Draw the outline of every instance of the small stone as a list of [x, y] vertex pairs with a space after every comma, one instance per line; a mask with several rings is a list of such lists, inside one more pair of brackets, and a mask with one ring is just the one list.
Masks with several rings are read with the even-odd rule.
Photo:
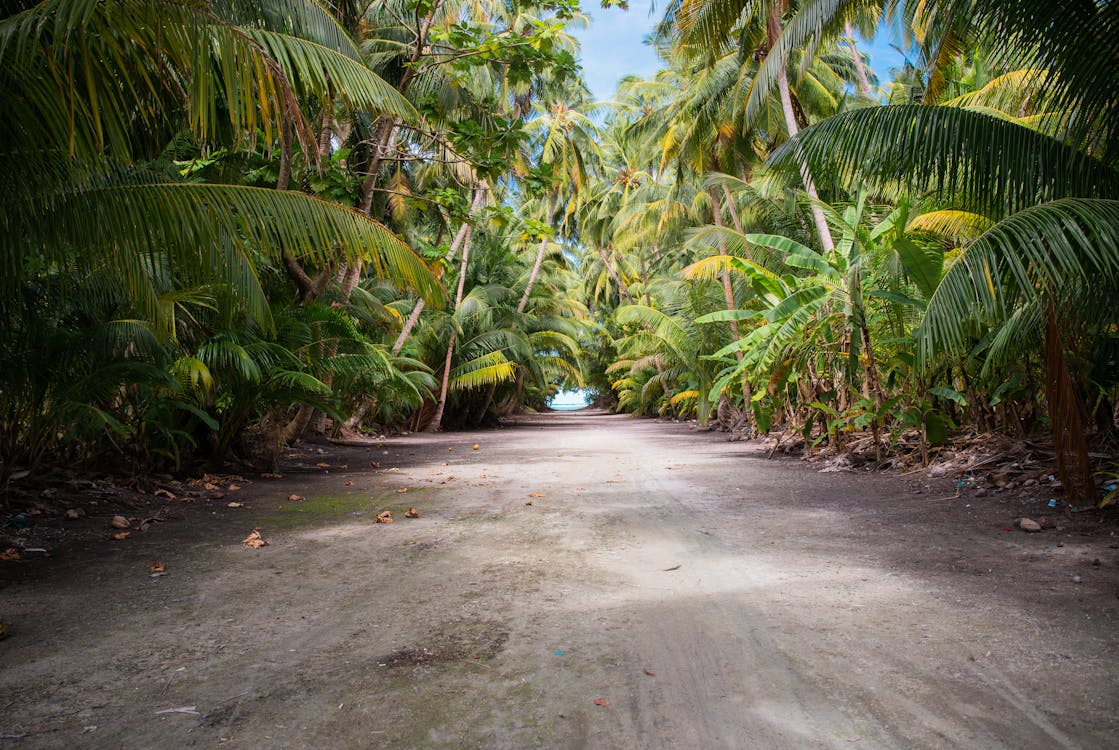
[[1103, 564], [1099, 558], [1095, 558], [1091, 563], [1093, 567], [1099, 567]]
[[1042, 529], [1050, 529], [1055, 528], [1056, 524], [1049, 516], [1045, 516], [1038, 519], [1038, 523]]
[[1032, 533], [1042, 531], [1042, 526], [1037, 522], [1028, 518], [1022, 518], [1018, 520], [1017, 525], [1021, 530]]
[[1082, 583], [1082, 577], [1078, 575], [1074, 575], [1072, 578], [1072, 582], [1078, 584]]
[[80, 518], [83, 514], [82, 510], [77, 508], [70, 508], [65, 513], [65, 518], [70, 520], [74, 520]]

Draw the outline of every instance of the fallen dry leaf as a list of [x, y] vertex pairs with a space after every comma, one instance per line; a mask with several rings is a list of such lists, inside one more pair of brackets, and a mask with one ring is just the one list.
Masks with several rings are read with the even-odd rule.
[[165, 563], [158, 561], [152, 561], [149, 568], [149, 573], [161, 573], [166, 572], [166, 567]]
[[227, 503], [227, 507], [232, 508], [240, 508], [244, 507], [243, 503], [237, 502], [233, 501], [235, 502], [231, 502]]
[[65, 511], [65, 518], [71, 520], [77, 519], [81, 517], [82, 513], [81, 509], [72, 508]]
[[207, 491], [215, 491], [219, 489], [219, 486], [211, 482], [205, 482], [203, 485], [203, 489]]
[[604, 707], [609, 706], [608, 700], [604, 698], [597, 698], [593, 701], [596, 706], [600, 706]]
[[317, 465], [316, 466], [320, 468], [324, 468], [326, 469], [330, 468], [330, 463], [320, 462], [315, 464]]
[[288, 496], [288, 502], [296, 502], [303, 501], [304, 497], [300, 495], [292, 494]]
[[21, 556], [19, 552], [16, 548], [9, 548], [0, 553], [0, 561], [12, 561], [19, 560]]
[[401, 471], [398, 469], [400, 468], [394, 467], [390, 468], [386, 471], [393, 472], [397, 472]]
[[531, 506], [533, 505], [533, 501], [529, 500], [527, 501], [525, 501], [524, 504], [526, 506]]
[[353, 486], [354, 482], [349, 480], [348, 480], [344, 482], [345, 487], [346, 486]]
[[529, 497], [536, 498], [541, 498], [545, 496], [541, 493], [533, 492], [534, 493], [529, 493]]
[[173, 493], [168, 490], [163, 488], [159, 488], [154, 491], [153, 495], [158, 496], [163, 496], [173, 500], [175, 497]]
[[276, 479], [282, 479], [284, 474], [268, 472], [260, 474], [261, 478]]
[[243, 547], [249, 549], [256, 549], [264, 546], [268, 546], [269, 542], [262, 537], [258, 529], [253, 529], [251, 533], [242, 541]]
[[409, 488], [405, 487], [401, 488], [399, 488], [395, 491], [399, 494], [402, 494], [407, 493]]
[[381, 468], [381, 464], [376, 461], [372, 461], [368, 464], [373, 468], [377, 468], [377, 469]]
[[130, 536], [130, 531], [120, 531], [110, 535], [110, 539], [118, 541], [126, 539]]
[[221, 500], [225, 498], [225, 492], [214, 492], [210, 494], [209, 499]]
[[130, 523], [127, 518], [118, 515], [113, 517], [110, 522], [110, 524], [113, 528], [122, 529], [126, 529], [130, 527]]
[[677, 565], [664, 569], [663, 568], [663, 572], [669, 572], [677, 570], [679, 570], [682, 566], [681, 564], [677, 564]]
[[410, 518], [420, 518], [420, 513], [417, 509], [413, 507], [408, 509], [405, 513], [405, 517]]
[[647, 668], [643, 668], [642, 671], [644, 675], [652, 677], [655, 676], [656, 672]]
[[242, 488], [238, 485], [234, 484], [230, 484], [227, 488], [228, 491], [237, 491], [241, 489]]
[[391, 524], [394, 520], [391, 511], [386, 510], [377, 515], [375, 522], [381, 524]]

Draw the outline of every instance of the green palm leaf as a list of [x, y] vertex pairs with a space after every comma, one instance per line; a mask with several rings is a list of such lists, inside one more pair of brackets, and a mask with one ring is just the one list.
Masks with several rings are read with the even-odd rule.
[[795, 174], [799, 160], [806, 160], [814, 174], [827, 174], [830, 168], [841, 183], [852, 186], [868, 180], [880, 187], [900, 184], [912, 189], [929, 189], [956, 197], [967, 207], [1006, 214], [1037, 203], [1067, 197], [1097, 198], [1119, 196], [1119, 172], [1059, 141], [1018, 124], [973, 111], [955, 108], [905, 105], [850, 111], [830, 118], [801, 132], [774, 153], [772, 163]]
[[1063, 296], [1079, 285], [1090, 287], [1102, 279], [1115, 278], [1119, 271], [1119, 200], [1064, 199], [1026, 209], [996, 224], [963, 253], [945, 275], [932, 298], [925, 315], [915, 334], [921, 359], [929, 363], [940, 353], [962, 348], [970, 324], [976, 320], [989, 323], [1004, 322], [1019, 305], [1036, 301], [1048, 294]]
[[[0, 267], [17, 280], [28, 249], [56, 262], [76, 262], [89, 268], [108, 262], [120, 269], [135, 292], [151, 281], [143, 268], [157, 258], [165, 257], [173, 274], [190, 277], [221, 265], [208, 262], [224, 253], [235, 256], [234, 250], [243, 240], [268, 257], [279, 258], [284, 254], [328, 261], [338, 249], [345, 257], [367, 259], [377, 275], [391, 278], [402, 286], [414, 289], [433, 305], [443, 304], [444, 290], [425, 262], [384, 226], [354, 210], [300, 193], [239, 186], [192, 184], [145, 184], [88, 187], [55, 197], [52, 208], [36, 217], [0, 215], [0, 223], [6, 231], [0, 238]], [[247, 261], [236, 261], [228, 272], [245, 287], [254, 277]]]

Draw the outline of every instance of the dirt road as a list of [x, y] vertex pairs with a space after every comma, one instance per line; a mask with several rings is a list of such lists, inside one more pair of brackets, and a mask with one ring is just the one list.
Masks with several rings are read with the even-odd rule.
[[[1007, 531], [1017, 500], [955, 498], [953, 487], [888, 477], [818, 472], [796, 461], [767, 461], [759, 449], [677, 425], [578, 413], [538, 417], [499, 431], [396, 438], [375, 449], [341, 449], [305, 459], [330, 471], [250, 482], [235, 496], [244, 509], [217, 503], [184, 522], [161, 524], [123, 543], [98, 543], [22, 567], [6, 563], [0, 609], [12, 635], [0, 644], [0, 745], [5, 747], [486, 748], [696, 748], [1119, 748], [1118, 549], [1109, 531], [1064, 529], [1033, 535]], [[241, 539], [256, 526], [271, 545], [258, 550], [242, 549]], [[152, 559], [166, 562], [167, 576], [148, 577]], [[391, 526], [372, 522], [385, 508], [396, 516]], [[421, 510], [418, 520], [402, 517], [410, 505]]]

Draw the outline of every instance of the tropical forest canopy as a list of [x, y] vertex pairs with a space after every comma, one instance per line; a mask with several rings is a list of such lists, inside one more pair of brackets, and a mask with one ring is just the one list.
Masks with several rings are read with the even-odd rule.
[[[652, 38], [664, 68], [650, 79], [624, 78], [611, 102], [593, 103], [581, 77], [572, 27], [586, 21], [576, 0], [477, 2], [442, 0], [6, 0], [0, 4], [0, 158], [5, 176], [0, 213], [0, 483], [49, 465], [89, 463], [148, 473], [237, 457], [267, 464], [293, 439], [318, 432], [475, 426], [545, 401], [561, 389], [586, 388], [604, 405], [639, 414], [666, 414], [753, 433], [793, 430], [809, 445], [841, 446], [855, 433], [871, 435], [878, 454], [911, 433], [926, 451], [959, 429], [1052, 435], [1065, 487], [1082, 497], [1094, 495], [1086, 438], [1114, 432], [1119, 361], [1119, 8], [1108, 0], [769, 0], [688, 0], [669, 2]], [[887, 81], [878, 79], [857, 42], [889, 24], [914, 53]]]

